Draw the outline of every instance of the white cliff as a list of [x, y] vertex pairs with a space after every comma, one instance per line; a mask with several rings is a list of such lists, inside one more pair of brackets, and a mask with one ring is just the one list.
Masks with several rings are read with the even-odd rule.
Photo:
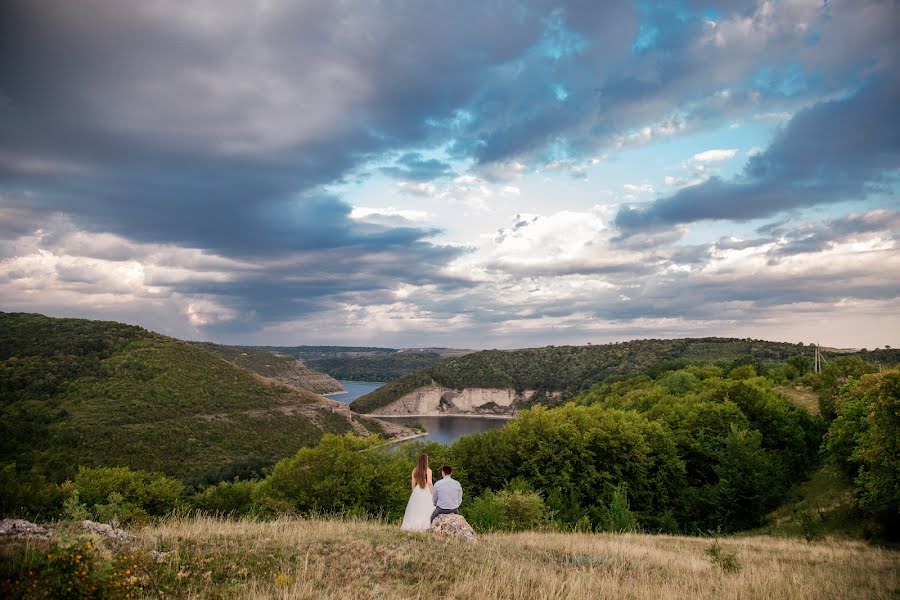
[[532, 390], [526, 390], [520, 393], [513, 389], [483, 388], [468, 388], [461, 390], [447, 388], [437, 385], [431, 385], [410, 392], [387, 405], [371, 411], [373, 415], [406, 415], [429, 416], [454, 415], [514, 415], [518, 408], [536, 393]]

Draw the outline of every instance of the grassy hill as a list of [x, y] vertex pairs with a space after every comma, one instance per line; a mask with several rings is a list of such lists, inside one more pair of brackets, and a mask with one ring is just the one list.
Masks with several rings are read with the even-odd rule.
[[[900, 553], [848, 540], [815, 541], [764, 536], [713, 539], [658, 535], [561, 533], [549, 531], [482, 535], [475, 545], [425, 534], [406, 534], [396, 526], [367, 521], [283, 519], [271, 522], [200, 519], [169, 519], [134, 531], [137, 537], [123, 548], [106, 550], [109, 542], [95, 541], [101, 548], [84, 553], [81, 548], [61, 552], [51, 543], [4, 541], [0, 583], [12, 597], [38, 579], [42, 594], [50, 584], [64, 589], [64, 566], [79, 552], [78, 570], [86, 575], [70, 578], [80, 590], [98, 584], [137, 595], [202, 598], [378, 598], [386, 600], [413, 598], [575, 600], [601, 598], [663, 599], [676, 598], [729, 598], [779, 600], [809, 598], [838, 600], [896, 598], [900, 581]], [[97, 558], [105, 550], [112, 558]]]
[[206, 342], [194, 342], [193, 344], [206, 350], [235, 365], [269, 379], [318, 394], [324, 394], [343, 391], [343, 387], [332, 377], [308, 367], [294, 358], [254, 347], [220, 345]]
[[299, 448], [317, 443], [324, 432], [366, 431], [342, 413], [331, 410], [335, 404], [307, 391], [266, 380], [227, 361], [203, 347], [121, 323], [51, 318], [36, 314], [0, 313], [0, 462], [16, 462], [20, 468], [37, 466], [56, 481], [71, 476], [79, 466], [121, 466], [162, 472], [185, 479], [201, 478], [246, 464], [265, 465], [292, 454]]
[[440, 348], [429, 348], [402, 350], [389, 348], [322, 346], [266, 347], [261, 348], [281, 354], [294, 357], [310, 367], [338, 379], [360, 381], [381, 382], [394, 380], [409, 372], [431, 367], [451, 357], [469, 351]]
[[688, 338], [668, 340], [639, 340], [603, 345], [573, 346], [555, 346], [505, 351], [496, 350], [482, 351], [451, 359], [405, 375], [375, 391], [356, 400], [352, 405], [354, 411], [365, 413], [388, 404], [406, 393], [433, 381], [445, 387], [459, 389], [471, 387], [528, 389], [543, 392], [561, 392], [564, 399], [612, 376], [627, 376], [639, 373], [651, 373], [681, 361], [708, 362], [732, 361], [741, 357], [749, 357], [762, 363], [776, 363], [796, 354], [812, 355], [812, 348], [794, 344], [745, 339], [721, 338]]

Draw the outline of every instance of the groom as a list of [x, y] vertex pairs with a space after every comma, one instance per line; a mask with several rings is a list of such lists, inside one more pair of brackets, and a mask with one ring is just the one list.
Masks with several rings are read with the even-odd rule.
[[442, 479], [433, 485], [433, 502], [436, 508], [430, 517], [432, 522], [438, 515], [445, 514], [458, 514], [462, 498], [462, 489], [460, 483], [451, 477], [452, 469], [450, 465], [444, 464], [441, 469]]

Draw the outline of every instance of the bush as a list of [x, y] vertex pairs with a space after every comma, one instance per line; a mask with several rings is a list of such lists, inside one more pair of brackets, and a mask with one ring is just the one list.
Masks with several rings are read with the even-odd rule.
[[141, 550], [99, 550], [90, 540], [77, 537], [60, 539], [45, 550], [31, 546], [0, 561], [0, 591], [5, 598], [131, 598], [140, 596], [150, 585], [150, 565], [147, 555]]
[[258, 483], [254, 481], [237, 481], [235, 482], [223, 482], [202, 491], [191, 498], [191, 506], [197, 510], [217, 514], [238, 516], [250, 513], [253, 503], [253, 493]]
[[753, 365], [748, 364], [744, 365], [738, 366], [728, 371], [728, 379], [739, 380], [749, 379], [757, 376], [757, 372]]
[[34, 469], [23, 472], [18, 471], [15, 463], [8, 463], [0, 467], [0, 508], [3, 516], [14, 517], [50, 519], [56, 517], [60, 512], [63, 499], [63, 495], [58, 486], [52, 483], [47, 482], [43, 475]]
[[536, 529], [548, 522], [548, 512], [545, 504], [539, 493], [520, 487], [511, 486], [499, 492], [485, 491], [463, 510], [463, 514], [475, 530], [480, 532], [497, 531], [518, 531]]
[[161, 474], [141, 471], [133, 471], [125, 467], [88, 469], [81, 467], [69, 489], [78, 493], [79, 498], [95, 518], [102, 520], [115, 520], [123, 523], [142, 520], [149, 516], [161, 516], [173, 510], [181, 499], [183, 487], [179, 481]]
[[724, 573], [736, 573], [740, 571], [741, 567], [735, 552], [726, 550], [719, 544], [718, 540], [714, 540], [712, 544], [704, 551], [714, 566], [719, 567]]
[[636, 516], [631, 512], [627, 494], [627, 487], [624, 483], [620, 483], [614, 490], [610, 501], [607, 507], [602, 507], [599, 512], [598, 518], [594, 519], [598, 521], [597, 528], [603, 531], [616, 532], [637, 532], [640, 528]]

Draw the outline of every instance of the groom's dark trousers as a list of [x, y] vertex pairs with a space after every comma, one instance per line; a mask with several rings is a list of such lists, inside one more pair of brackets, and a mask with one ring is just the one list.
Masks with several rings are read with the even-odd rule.
[[439, 507], [436, 507], [431, 516], [431, 522], [439, 515], [444, 514], [459, 514], [459, 508], [448, 509], [444, 509]]

